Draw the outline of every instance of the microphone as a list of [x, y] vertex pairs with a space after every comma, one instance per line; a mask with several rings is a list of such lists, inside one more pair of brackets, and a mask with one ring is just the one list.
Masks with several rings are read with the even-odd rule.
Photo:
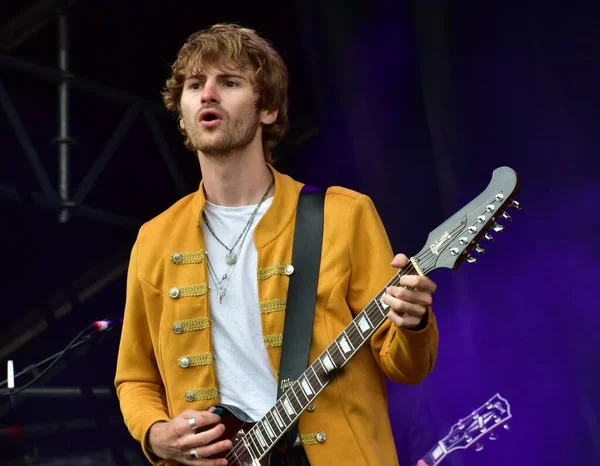
[[96, 330], [98, 332], [102, 332], [110, 330], [115, 324], [122, 323], [122, 319], [118, 320], [120, 321], [109, 319], [105, 319], [103, 320], [95, 321], [90, 324], [89, 328]]

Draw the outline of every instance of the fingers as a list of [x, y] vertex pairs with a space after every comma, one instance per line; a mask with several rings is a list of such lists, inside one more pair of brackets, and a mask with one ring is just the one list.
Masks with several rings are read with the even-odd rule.
[[409, 260], [407, 256], [401, 253], [396, 255], [393, 259], [391, 263], [391, 266], [397, 268], [401, 268], [405, 267]]
[[[220, 453], [230, 450], [232, 448], [232, 444], [231, 440], [227, 439], [228, 440], [223, 440], [209, 445], [205, 445], [200, 447], [196, 447], [196, 450], [201, 457], [206, 458], [214, 455]], [[214, 464], [220, 464], [219, 462]]]
[[[195, 447], [199, 451], [198, 447], [203, 447], [220, 438], [224, 434], [225, 430], [224, 424], [217, 424], [216, 426], [197, 433], [187, 433], [189, 434], [181, 437], [177, 440], [177, 448], [181, 451], [188, 451]], [[230, 448], [231, 446], [231, 440], [226, 440]], [[211, 456], [208, 454], [201, 454], [201, 456]]]
[[218, 424], [221, 420], [219, 415], [215, 414], [211, 411], [201, 411], [187, 410], [182, 413], [180, 417], [186, 420], [187, 426], [192, 427], [188, 420], [193, 418], [195, 421], [195, 425], [199, 428], [212, 425]]
[[[390, 286], [387, 290], [387, 294], [396, 299], [402, 302], [414, 304], [426, 307], [431, 306], [432, 302], [432, 296], [430, 292], [422, 291], [415, 289], [409, 289], [402, 287]], [[387, 303], [391, 306], [393, 306], [393, 303]], [[406, 308], [401, 310], [406, 311]]]
[[226, 459], [222, 458], [212, 459], [208, 459], [201, 456], [200, 450], [197, 449], [200, 458], [196, 459], [189, 455], [187, 456], [191, 459], [187, 460], [183, 460], [184, 464], [195, 466], [225, 466], [229, 463]]
[[[408, 289], [403, 287], [389, 286], [383, 298], [383, 302], [390, 306], [391, 310], [388, 314], [388, 318], [397, 326], [411, 328], [419, 325], [428, 308], [432, 303], [432, 296], [430, 292], [422, 291], [415, 289]], [[417, 284], [426, 282], [422, 280], [416, 282]], [[427, 278], [425, 277], [415, 277], [418, 278]], [[431, 286], [427, 283], [426, 286]]]
[[422, 317], [417, 317], [407, 314], [401, 315], [397, 314], [393, 309], [387, 315], [390, 321], [396, 325], [396, 326], [401, 327], [409, 328], [418, 326], [421, 323]]
[[407, 287], [430, 293], [435, 293], [437, 286], [429, 277], [418, 275], [404, 275], [400, 277], [400, 286]]

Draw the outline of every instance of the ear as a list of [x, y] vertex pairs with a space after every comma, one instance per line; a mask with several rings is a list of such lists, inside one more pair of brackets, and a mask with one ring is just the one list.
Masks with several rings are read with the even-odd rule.
[[269, 125], [275, 122], [277, 118], [278, 114], [278, 110], [261, 110], [260, 115], [260, 121], [265, 125]]
[[185, 125], [182, 117], [181, 119], [180, 117], [179, 121], [179, 125], [182, 130], [185, 130]]

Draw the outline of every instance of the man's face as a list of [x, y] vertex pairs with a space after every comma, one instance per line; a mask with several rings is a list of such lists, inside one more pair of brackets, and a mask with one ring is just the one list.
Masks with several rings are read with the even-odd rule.
[[259, 131], [260, 123], [269, 124], [274, 121], [273, 112], [259, 111], [257, 107], [258, 96], [252, 84], [254, 73], [250, 70], [241, 70], [227, 62], [205, 65], [201, 70], [189, 73], [184, 82], [181, 100], [181, 116], [180, 125], [186, 132], [193, 146], [199, 151], [208, 156], [224, 155], [247, 146], [253, 141]]

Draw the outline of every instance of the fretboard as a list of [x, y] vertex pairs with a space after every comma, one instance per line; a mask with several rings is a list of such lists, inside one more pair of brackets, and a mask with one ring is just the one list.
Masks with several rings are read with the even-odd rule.
[[382, 300], [388, 286], [398, 286], [401, 275], [416, 274], [415, 268], [410, 264], [393, 277], [387, 285], [382, 289], [296, 381], [293, 382], [272, 407], [245, 435], [247, 445], [253, 457], [259, 460], [266, 456], [272, 448], [329, 383], [336, 371], [344, 367], [385, 321], [388, 313], [388, 306]]
[[428, 466], [434, 466], [438, 465], [447, 454], [443, 448], [442, 448], [439, 443], [433, 448], [422, 458]]

